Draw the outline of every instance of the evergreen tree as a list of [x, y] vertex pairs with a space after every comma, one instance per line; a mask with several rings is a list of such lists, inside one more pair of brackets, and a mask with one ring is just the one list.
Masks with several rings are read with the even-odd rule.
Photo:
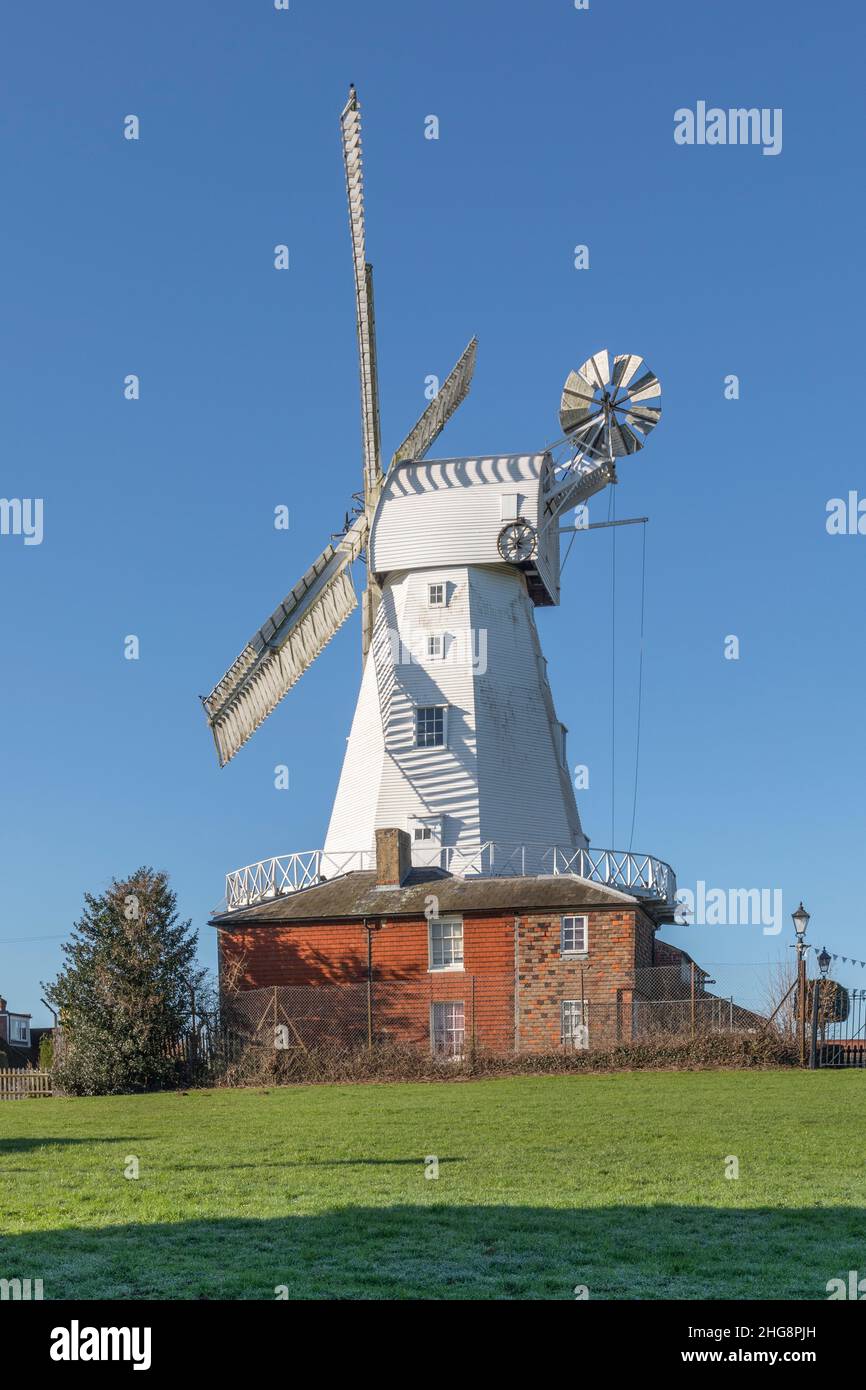
[[205, 973], [195, 966], [197, 939], [189, 921], [178, 921], [176, 898], [165, 873], [142, 866], [127, 881], [114, 881], [101, 896], [85, 895], [85, 910], [64, 950], [65, 966], [47, 989], [46, 997], [59, 1012], [61, 1029], [54, 1076], [59, 1086], [73, 1094], [113, 1094], [167, 1087], [178, 1081], [177, 1040], [189, 1026], [191, 991], [200, 988]]

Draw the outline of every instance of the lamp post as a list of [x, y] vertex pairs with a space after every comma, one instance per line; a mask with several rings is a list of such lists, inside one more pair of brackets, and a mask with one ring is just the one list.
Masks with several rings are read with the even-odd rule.
[[798, 954], [798, 1025], [800, 1064], [805, 1067], [806, 1055], [806, 1033], [805, 1010], [806, 978], [805, 959], [808, 948], [805, 936], [810, 917], [801, 900], [798, 908], [792, 915], [796, 936], [795, 948]]

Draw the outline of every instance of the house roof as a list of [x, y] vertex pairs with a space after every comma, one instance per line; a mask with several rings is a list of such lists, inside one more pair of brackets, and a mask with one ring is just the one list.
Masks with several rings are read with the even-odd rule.
[[377, 887], [375, 871], [355, 871], [292, 893], [214, 916], [209, 924], [225, 929], [245, 925], [264, 925], [293, 922], [355, 919], [365, 917], [415, 917], [424, 916], [428, 897], [435, 893], [441, 913], [482, 911], [496, 913], [568, 908], [612, 908], [640, 905], [651, 911], [652, 904], [623, 892], [570, 874], [544, 876], [460, 877], [438, 869], [413, 869], [400, 887]]

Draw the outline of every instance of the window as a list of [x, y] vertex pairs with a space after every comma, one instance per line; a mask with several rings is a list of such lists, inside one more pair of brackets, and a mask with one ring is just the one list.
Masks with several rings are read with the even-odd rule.
[[408, 828], [413, 841], [417, 843], [440, 843], [442, 835], [442, 817], [410, 818]]
[[444, 648], [444, 639], [442, 633], [431, 633], [427, 635], [426, 644], [426, 654], [428, 659], [442, 659]]
[[562, 766], [568, 768], [567, 743], [567, 736], [568, 732], [567, 727], [561, 723], [558, 725], [559, 731], [559, 755]]
[[520, 514], [520, 498], [518, 494], [502, 494], [500, 498], [500, 514], [501, 520], [506, 521], [517, 520]]
[[446, 589], [444, 583], [432, 583], [428, 585], [428, 605], [432, 607], [446, 606]]
[[416, 747], [422, 748], [429, 747], [441, 747], [446, 745], [446, 706], [417, 706], [416, 711]]
[[463, 920], [456, 918], [431, 918], [429, 925], [429, 961], [431, 970], [463, 969]]
[[10, 1017], [11, 1035], [11, 1040], [24, 1043], [29, 1043], [29, 1026], [25, 1019]]
[[432, 1051], [437, 1055], [458, 1058], [463, 1055], [465, 1034], [465, 1017], [463, 1001], [446, 1001], [433, 1004], [431, 1008], [431, 1035]]
[[587, 916], [569, 916], [561, 917], [561, 951], [562, 955], [573, 954], [587, 954], [588, 948]]
[[586, 1021], [588, 1017], [587, 1000], [572, 1000], [561, 1001], [561, 1039], [563, 1046], [575, 1049], [586, 1049], [588, 1045], [588, 1026]]

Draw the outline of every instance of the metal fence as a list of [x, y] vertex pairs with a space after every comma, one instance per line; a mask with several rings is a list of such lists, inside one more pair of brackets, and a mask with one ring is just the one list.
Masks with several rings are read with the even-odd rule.
[[515, 983], [513, 974], [483, 975], [444, 972], [408, 980], [334, 983], [302, 986], [284, 985], [233, 993], [223, 1002], [223, 1054], [235, 1060], [245, 1047], [286, 1052], [315, 1052], [336, 1055], [363, 1047], [379, 1047], [389, 1044], [422, 1048], [439, 1055], [458, 1056], [479, 1048], [496, 1054], [601, 1048], [657, 1035], [754, 1030], [762, 1020], [729, 999], [703, 993], [672, 998], [657, 997], [665, 986], [661, 978], [643, 979], [640, 993], [636, 982], [601, 1001], [578, 997], [581, 987], [559, 986], [555, 989]]
[[807, 988], [805, 1013], [810, 1034], [810, 1055], [816, 1067], [866, 1067], [866, 989], [843, 989], [833, 981], [813, 982]]

